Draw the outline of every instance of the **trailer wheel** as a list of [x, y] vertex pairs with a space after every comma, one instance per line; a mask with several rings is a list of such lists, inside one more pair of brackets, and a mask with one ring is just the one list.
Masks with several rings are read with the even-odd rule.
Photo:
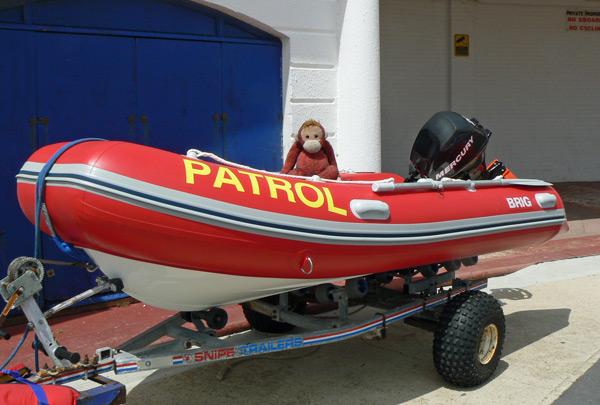
[[442, 312], [434, 334], [433, 357], [437, 371], [446, 381], [459, 386], [470, 387], [478, 385], [486, 381], [494, 372], [499, 362], [504, 341], [505, 331], [505, 318], [499, 302], [489, 294], [477, 291], [470, 291], [461, 294], [450, 300]]
[[205, 320], [208, 327], [217, 330], [223, 329], [227, 325], [228, 319], [228, 314], [223, 308], [214, 307], [206, 311], [206, 316]]
[[[258, 331], [266, 333], [286, 333], [294, 329], [295, 325], [283, 322], [275, 321], [269, 316], [259, 312], [243, 307], [243, 312], [246, 319], [252, 328]], [[289, 311], [299, 314], [304, 314], [307, 306], [306, 302], [296, 302], [291, 304], [290, 303]], [[278, 296], [263, 298], [262, 300], [273, 305], [277, 304]]]

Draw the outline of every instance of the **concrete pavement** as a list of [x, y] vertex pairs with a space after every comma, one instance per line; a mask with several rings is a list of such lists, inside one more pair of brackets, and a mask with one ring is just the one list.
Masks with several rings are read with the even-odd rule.
[[[600, 341], [597, 337], [600, 326], [600, 255], [533, 265], [516, 273], [489, 280], [488, 291], [502, 302], [507, 324], [507, 330], [502, 359], [494, 376], [480, 387], [465, 389], [452, 386], [439, 377], [434, 367], [431, 354], [433, 337], [431, 333], [398, 322], [389, 327], [387, 340], [374, 341], [359, 337], [339, 343], [193, 368], [116, 376], [107, 375], [127, 384], [128, 404], [173, 403], [216, 404], [222, 403], [267, 404], [321, 404], [342, 403], [349, 404], [440, 404], [449, 402], [463, 404], [479, 403], [494, 404], [552, 404], [600, 359]], [[83, 390], [88, 383], [80, 382], [73, 385]]]

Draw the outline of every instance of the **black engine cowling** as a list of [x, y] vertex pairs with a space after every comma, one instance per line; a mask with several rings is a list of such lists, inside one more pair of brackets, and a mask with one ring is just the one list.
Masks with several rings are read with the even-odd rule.
[[418, 175], [436, 180], [440, 180], [444, 177], [459, 179], [480, 179], [485, 172], [485, 150], [492, 132], [481, 126], [476, 119], [468, 119], [456, 113], [446, 111], [434, 114], [425, 124], [420, 131], [414, 143], [410, 157], [409, 178], [414, 179]]

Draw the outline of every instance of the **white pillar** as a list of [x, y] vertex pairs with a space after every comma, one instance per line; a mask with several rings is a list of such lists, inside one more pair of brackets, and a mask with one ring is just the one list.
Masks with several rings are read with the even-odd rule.
[[338, 165], [340, 169], [351, 169], [355, 171], [381, 171], [380, 69], [379, 16], [379, 0], [340, 0], [340, 38], [338, 68], [338, 122], [337, 145]]

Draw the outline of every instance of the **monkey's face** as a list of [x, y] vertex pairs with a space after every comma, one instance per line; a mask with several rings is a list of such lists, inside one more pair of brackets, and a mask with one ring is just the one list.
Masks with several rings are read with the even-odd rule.
[[324, 138], [324, 134], [319, 126], [312, 125], [304, 128], [301, 131], [300, 137], [303, 144], [303, 148], [306, 152], [311, 153], [316, 153], [321, 149]]

